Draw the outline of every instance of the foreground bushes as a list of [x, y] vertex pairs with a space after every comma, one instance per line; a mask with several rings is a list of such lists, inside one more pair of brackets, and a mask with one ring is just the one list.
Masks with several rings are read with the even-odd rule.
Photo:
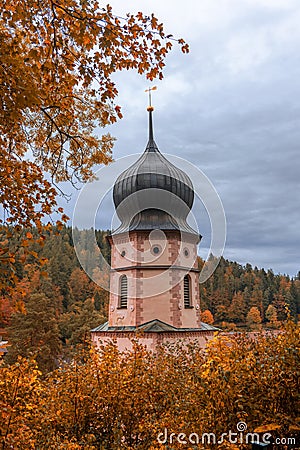
[[[122, 449], [198, 448], [202, 446], [182, 445], [174, 438], [171, 445], [160, 444], [157, 439], [159, 433], [177, 434], [184, 433], [188, 436], [192, 433], [214, 433], [218, 436], [229, 430], [236, 431], [237, 422], [246, 422], [248, 431], [253, 431], [259, 426], [266, 425], [266, 429], [277, 429], [277, 433], [286, 436], [298, 427], [296, 415], [299, 410], [299, 328], [290, 322], [283, 333], [277, 335], [261, 336], [251, 340], [245, 337], [234, 338], [217, 337], [209, 344], [206, 354], [195, 346], [185, 348], [179, 344], [175, 347], [161, 348], [155, 355], [147, 351], [136, 342], [132, 351], [120, 355], [115, 345], [106, 346], [99, 354], [92, 351], [78, 355], [76, 361], [51, 373], [47, 378], [42, 378], [34, 361], [20, 360], [14, 365], [1, 368], [0, 391], [0, 425], [2, 449]], [[241, 448], [227, 442], [213, 448]]]

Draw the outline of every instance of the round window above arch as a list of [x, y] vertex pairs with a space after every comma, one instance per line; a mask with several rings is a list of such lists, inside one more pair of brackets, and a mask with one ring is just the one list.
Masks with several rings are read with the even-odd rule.
[[161, 246], [156, 244], [157, 245], [153, 245], [151, 249], [152, 254], [156, 256], [160, 254], [162, 250]]

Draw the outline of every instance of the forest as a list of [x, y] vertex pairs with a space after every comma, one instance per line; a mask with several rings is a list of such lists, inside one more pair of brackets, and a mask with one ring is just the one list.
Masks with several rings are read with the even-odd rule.
[[[14, 288], [9, 292], [3, 293], [1, 300], [0, 321], [0, 335], [10, 343], [7, 361], [14, 363], [19, 355], [26, 357], [34, 354], [40, 370], [48, 372], [56, 368], [60, 360], [69, 360], [78, 346], [89, 340], [91, 329], [107, 320], [109, 293], [91, 280], [79, 265], [72, 242], [72, 228], [66, 226], [49, 234], [41, 246], [35, 239], [35, 230], [27, 231], [28, 241], [28, 254], [24, 263], [21, 251], [19, 263], [16, 256], [16, 280]], [[279, 329], [286, 320], [288, 315], [296, 322], [300, 313], [300, 276], [292, 278], [286, 275], [276, 275], [270, 270], [259, 269], [248, 264], [244, 266], [221, 258], [220, 262], [213, 276], [204, 284], [200, 286], [202, 321], [213, 324], [225, 331], [268, 329]], [[108, 231], [96, 231], [96, 239], [103, 255], [109, 262], [110, 256], [110, 247], [106, 238]], [[11, 239], [11, 246], [17, 247], [17, 237]], [[204, 263], [199, 257], [199, 268]], [[91, 257], [86, 249], [86, 258]], [[36, 261], [42, 261], [42, 265]]]

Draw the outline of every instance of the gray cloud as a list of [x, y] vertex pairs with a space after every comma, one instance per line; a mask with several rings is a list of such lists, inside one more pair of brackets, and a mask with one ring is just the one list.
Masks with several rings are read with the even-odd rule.
[[[184, 158], [201, 168], [214, 184], [223, 202], [228, 223], [228, 232], [225, 256], [243, 264], [248, 262], [259, 267], [272, 268], [277, 272], [295, 274], [299, 269], [300, 231], [299, 185], [300, 107], [300, 51], [300, 6], [298, 1], [280, 0], [227, 0], [186, 0], [185, 5], [186, 16], [183, 21], [183, 6], [170, 1], [163, 2], [142, 0], [137, 9], [156, 13], [173, 33], [186, 38], [191, 43], [191, 52], [187, 57], [176, 50], [168, 58], [164, 81], [155, 83], [159, 86], [154, 98], [155, 110], [155, 137], [160, 150]], [[120, 92], [118, 101], [123, 107], [124, 119], [109, 131], [118, 138], [114, 152], [115, 158], [144, 151], [147, 139], [147, 120], [145, 109], [147, 99], [143, 92], [147, 85], [144, 79], [133, 73], [122, 73], [115, 76]], [[209, 222], [198, 204], [196, 213], [200, 231], [204, 234], [202, 255], [208, 246]], [[124, 3], [119, 0], [111, 0], [114, 10], [123, 13]], [[125, 9], [136, 11], [135, 2], [128, 1]], [[107, 206], [108, 216], [112, 207]]]

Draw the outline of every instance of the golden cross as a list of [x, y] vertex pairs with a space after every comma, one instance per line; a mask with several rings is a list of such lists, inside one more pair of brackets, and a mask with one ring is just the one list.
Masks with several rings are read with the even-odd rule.
[[157, 90], [157, 86], [152, 86], [154, 87], [150, 87], [144, 91], [149, 93], [149, 104], [150, 108], [152, 106], [151, 101], [151, 91], [156, 90]]

